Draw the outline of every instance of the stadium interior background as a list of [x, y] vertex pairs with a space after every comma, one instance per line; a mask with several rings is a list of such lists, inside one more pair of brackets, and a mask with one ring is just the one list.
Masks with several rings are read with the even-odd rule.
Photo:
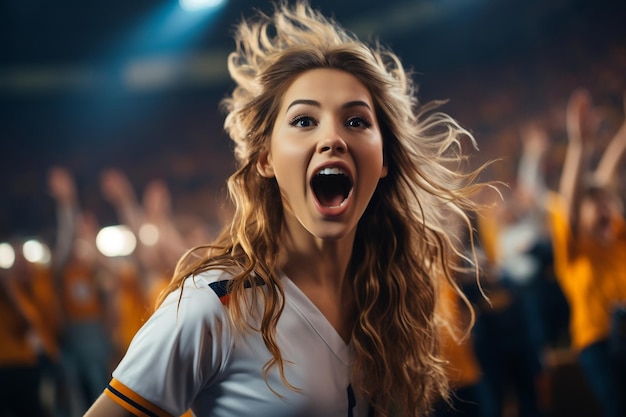
[[[54, 226], [54, 207], [46, 187], [46, 171], [53, 165], [67, 166], [78, 178], [82, 205], [97, 212], [102, 224], [115, 223], [114, 212], [99, 196], [98, 178], [103, 168], [114, 167], [124, 170], [138, 190], [153, 178], [165, 178], [173, 193], [176, 209], [217, 221], [211, 202], [233, 168], [231, 146], [222, 129], [223, 115], [218, 104], [232, 86], [226, 70], [226, 54], [235, 46], [231, 38], [233, 24], [255, 7], [269, 12], [269, 1], [231, 0], [212, 12], [183, 12], [175, 0], [111, 0], [104, 2], [21, 0], [0, 1], [0, 193], [0, 239], [46, 233]], [[508, 181], [513, 173], [519, 146], [517, 130], [522, 123], [537, 118], [548, 121], [554, 128], [554, 161], [548, 164], [548, 180], [557, 177], [563, 145], [563, 109], [570, 92], [581, 85], [590, 90], [596, 103], [618, 112], [614, 116], [619, 123], [622, 90], [626, 90], [626, 7], [623, 2], [606, 0], [462, 0], [371, 0], [349, 1], [315, 0], [311, 3], [365, 39], [378, 39], [395, 50], [414, 73], [421, 101], [449, 100], [444, 108], [475, 134], [481, 149], [471, 159], [475, 163], [500, 157], [487, 176]]]

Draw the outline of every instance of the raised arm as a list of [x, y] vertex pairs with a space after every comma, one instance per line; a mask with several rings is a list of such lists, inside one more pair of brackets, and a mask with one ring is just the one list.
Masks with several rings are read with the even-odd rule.
[[[600, 160], [594, 176], [599, 185], [607, 185], [614, 179], [620, 162], [626, 151], [626, 117], [625, 117], [622, 124], [609, 143], [604, 152]], [[623, 96], [623, 106], [624, 115], [626, 116], [626, 91]]]
[[158, 245], [158, 249], [162, 260], [166, 265], [173, 266], [184, 252], [189, 248], [182, 235], [174, 223], [172, 216], [172, 204], [170, 192], [165, 182], [161, 180], [153, 180], [147, 185], [143, 195], [143, 206], [148, 220], [158, 228], [160, 235]]
[[115, 169], [106, 169], [101, 176], [101, 189], [106, 200], [113, 206], [120, 221], [127, 225], [137, 235], [140, 227], [145, 221], [145, 215], [130, 182], [126, 176], [122, 171]]
[[141, 237], [141, 228], [149, 223], [157, 228], [159, 234], [157, 242], [150, 244], [145, 244], [140, 238], [135, 255], [143, 271], [144, 284], [147, 289], [152, 288], [152, 279], [162, 279], [165, 270], [172, 270], [178, 259], [184, 252], [186, 248], [180, 235], [171, 222], [171, 203], [169, 193], [164, 183], [158, 179], [149, 183], [144, 193], [143, 201], [139, 200], [128, 178], [123, 172], [116, 169], [108, 169], [101, 175], [101, 187], [104, 195], [114, 208], [119, 220], [130, 228], [136, 236]]
[[530, 124], [521, 130], [522, 152], [518, 167], [518, 185], [525, 189], [538, 199], [541, 199], [544, 194], [546, 189], [545, 178], [543, 167], [544, 158], [547, 150], [548, 144], [547, 134], [544, 129], [536, 124]]
[[73, 177], [67, 169], [59, 167], [53, 167], [48, 174], [48, 186], [50, 194], [55, 200], [56, 204], [56, 214], [57, 220], [56, 241], [53, 250], [53, 267], [58, 271], [67, 261], [73, 249], [74, 242], [77, 232], [77, 222], [80, 212], [76, 188]]
[[568, 142], [563, 168], [560, 180], [559, 192], [566, 202], [567, 216], [575, 233], [577, 232], [576, 225], [582, 192], [584, 178], [591, 173], [589, 165], [591, 156], [591, 145], [599, 124], [599, 119], [592, 107], [592, 103], [588, 91], [580, 89], [573, 92], [569, 100], [566, 111], [566, 126]]

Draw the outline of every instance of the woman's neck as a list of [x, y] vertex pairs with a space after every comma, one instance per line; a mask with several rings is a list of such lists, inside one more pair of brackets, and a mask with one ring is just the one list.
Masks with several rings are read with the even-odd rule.
[[298, 240], [296, 245], [286, 239], [288, 243], [283, 245], [278, 264], [282, 271], [307, 297], [319, 310], [334, 328], [347, 345], [349, 343], [357, 314], [355, 298], [352, 279], [346, 273], [349, 265], [354, 237], [345, 240], [320, 242], [316, 240], [303, 242]]
[[301, 229], [295, 232], [286, 230], [281, 238], [281, 247], [278, 264], [284, 273], [296, 284], [316, 285], [337, 291], [342, 291], [345, 286], [346, 271], [350, 262], [354, 240], [354, 231], [339, 239], [320, 239]]

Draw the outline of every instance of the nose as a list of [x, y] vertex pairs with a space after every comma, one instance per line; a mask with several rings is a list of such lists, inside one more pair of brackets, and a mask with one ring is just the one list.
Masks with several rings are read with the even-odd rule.
[[318, 152], [323, 153], [327, 152], [331, 152], [345, 153], [347, 150], [347, 144], [343, 138], [340, 132], [336, 127], [332, 127], [323, 133], [324, 135], [318, 144]]

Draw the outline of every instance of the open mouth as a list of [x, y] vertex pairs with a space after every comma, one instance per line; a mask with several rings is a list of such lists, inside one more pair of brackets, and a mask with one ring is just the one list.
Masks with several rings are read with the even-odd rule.
[[598, 219], [597, 222], [598, 228], [605, 229], [609, 229], [612, 225], [612, 220], [610, 216], [601, 215]]
[[317, 172], [311, 180], [311, 186], [317, 200], [321, 206], [329, 208], [340, 207], [350, 194], [353, 186], [351, 178], [343, 169], [336, 167], [326, 167]]

